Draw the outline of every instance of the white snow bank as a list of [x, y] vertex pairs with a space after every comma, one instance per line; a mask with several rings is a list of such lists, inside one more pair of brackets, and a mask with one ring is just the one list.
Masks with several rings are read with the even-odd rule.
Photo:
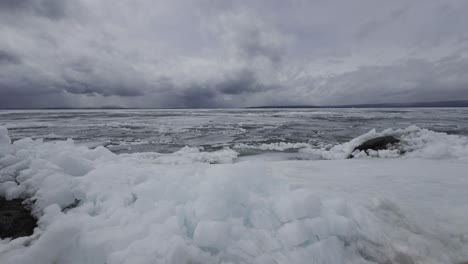
[[348, 142], [333, 146], [327, 146], [321, 149], [311, 148], [305, 148], [300, 150], [300, 152], [317, 156], [324, 159], [344, 159], [350, 155], [357, 146], [370, 139], [382, 136], [392, 135], [398, 137], [401, 141], [399, 146], [391, 149], [375, 151], [371, 150], [366, 152], [362, 151], [359, 153], [353, 153], [355, 158], [370, 157], [393, 158], [399, 157], [408, 158], [437, 159], [455, 159], [468, 160], [468, 138], [461, 136], [442, 133], [420, 128], [416, 126], [411, 126], [404, 129], [388, 129], [379, 133], [374, 129]]
[[39, 219], [39, 226], [32, 236], [9, 240], [0, 240], [0, 263], [81, 263], [337, 263], [455, 263], [468, 260], [468, 230], [467, 179], [468, 163], [460, 160], [430, 161], [408, 159], [378, 160], [299, 161], [269, 162], [242, 162], [234, 164], [208, 164], [232, 161], [236, 153], [228, 149], [209, 154], [188, 148], [172, 154], [145, 153], [116, 155], [101, 146], [93, 150], [74, 144], [71, 140], [60, 142], [46, 142], [25, 139], [0, 146], [0, 175], [10, 175], [0, 183], [0, 195], [9, 199], [19, 197], [35, 200], [33, 211]]
[[237, 158], [238, 154], [237, 152], [229, 148], [225, 148], [217, 151], [210, 152], [206, 152], [202, 151], [198, 148], [186, 146], [178, 151], [168, 154], [164, 154], [153, 152], [148, 152], [128, 154], [121, 154], [121, 158], [122, 157], [139, 160], [147, 160], [154, 164], [165, 164], [169, 165], [186, 164], [197, 163], [195, 162], [204, 163], [216, 164], [219, 163], [231, 163]]

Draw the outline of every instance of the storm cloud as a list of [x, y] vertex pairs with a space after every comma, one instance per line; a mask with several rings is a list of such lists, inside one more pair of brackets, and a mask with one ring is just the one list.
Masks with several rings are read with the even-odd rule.
[[468, 32], [465, 27], [468, 23], [468, 2], [461, 0], [416, 0], [379, 1], [369, 0], [347, 1], [315, 1], [297, 0], [275, 1], [222, 1], [202, 0], [188, 1], [34, 0], [2, 0], [0, 4], [0, 108], [67, 107], [237, 107], [261, 105], [300, 104], [318, 105], [453, 100], [468, 99]]

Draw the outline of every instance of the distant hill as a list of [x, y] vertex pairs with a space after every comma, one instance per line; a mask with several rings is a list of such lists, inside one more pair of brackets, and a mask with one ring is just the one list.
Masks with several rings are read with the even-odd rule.
[[422, 102], [400, 103], [392, 103], [370, 104], [361, 104], [339, 105], [319, 105], [321, 106], [313, 105], [279, 105], [265, 106], [247, 107], [250, 108], [393, 108], [416, 107], [468, 107], [468, 100], [458, 100], [456, 101], [444, 101]]

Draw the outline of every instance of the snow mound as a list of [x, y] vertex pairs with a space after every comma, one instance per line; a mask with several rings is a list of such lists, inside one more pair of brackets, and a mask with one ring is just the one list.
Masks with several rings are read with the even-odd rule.
[[[416, 126], [411, 126], [404, 129], [387, 129], [379, 133], [374, 129], [348, 142], [333, 146], [326, 146], [320, 149], [308, 148], [301, 149], [300, 152], [317, 156], [324, 159], [346, 159], [352, 152], [355, 158], [377, 157], [384, 158], [395, 158], [399, 157], [406, 158], [437, 159], [453, 159], [468, 160], [468, 138], [456, 135], [450, 135], [443, 133], [420, 128]], [[399, 138], [401, 142], [396, 146], [389, 149], [376, 151], [372, 150], [357, 152], [353, 152], [355, 148], [364, 142], [370, 139], [383, 136], [388, 136], [390, 135]]]
[[371, 207], [341, 198], [339, 193], [332, 196], [313, 191], [308, 187], [274, 175], [283, 171], [291, 173], [300, 164], [308, 166], [299, 173], [306, 178], [320, 172], [310, 161], [273, 163], [263, 162], [243, 162], [231, 164], [237, 153], [229, 148], [210, 153], [187, 147], [173, 154], [144, 153], [116, 155], [103, 147], [92, 149], [75, 145], [72, 140], [57, 142], [43, 142], [39, 140], [23, 139], [10, 144], [2, 145], [0, 149], [0, 173], [8, 176], [0, 182], [0, 195], [9, 199], [21, 197], [34, 201], [33, 211], [38, 220], [38, 226], [32, 236], [12, 240], [6, 239], [0, 240], [0, 263], [10, 264], [17, 263], [96, 263], [282, 263], [406, 263], [452, 263], [468, 259], [468, 233], [438, 235], [421, 228], [416, 230], [397, 205], [382, 199]]

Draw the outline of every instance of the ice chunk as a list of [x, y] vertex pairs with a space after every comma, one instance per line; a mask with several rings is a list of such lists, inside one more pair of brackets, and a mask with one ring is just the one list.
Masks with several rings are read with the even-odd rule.
[[343, 216], [337, 215], [330, 215], [326, 217], [326, 218], [328, 225], [330, 234], [340, 237], [352, 237], [356, 228], [355, 224], [349, 219]]
[[322, 240], [323, 240], [331, 236], [330, 233], [329, 227], [325, 219], [318, 217], [320, 218], [308, 219], [305, 222], [305, 224], [310, 233], [310, 239], [315, 241]]
[[278, 263], [272, 256], [268, 255], [262, 255], [256, 258], [254, 263], [257, 264], [278, 264]]
[[11, 140], [9, 136], [8, 135], [8, 131], [6, 127], [2, 126], [0, 126], [0, 146], [2, 145], [6, 145], [11, 144]]
[[197, 224], [195, 231], [193, 239], [195, 244], [200, 247], [210, 251], [214, 251], [216, 252], [221, 250], [225, 248], [228, 242], [230, 229], [228, 224], [224, 222], [214, 221], [202, 221]]
[[249, 216], [249, 220], [253, 227], [261, 229], [277, 229], [281, 224], [277, 217], [267, 208], [259, 208], [251, 211]]
[[304, 248], [300, 248], [295, 251], [292, 255], [290, 263], [313, 263], [328, 264], [347, 263], [345, 253], [344, 243], [335, 237], [331, 237], [327, 239], [310, 245]]
[[320, 199], [314, 196], [306, 190], [302, 189], [298, 189], [290, 193], [290, 194], [276, 198], [273, 205], [273, 209], [278, 217], [283, 223], [298, 219], [301, 219], [307, 217], [311, 218], [319, 216], [321, 212], [321, 203]]
[[91, 162], [85, 159], [71, 156], [60, 156], [56, 162], [57, 165], [59, 166], [67, 173], [74, 176], [82, 176], [84, 175], [93, 169], [93, 166]]
[[278, 233], [279, 237], [283, 243], [285, 245], [288, 247], [292, 247], [300, 245], [305, 243], [309, 240], [308, 231], [306, 227], [303, 222], [304, 221], [293, 221], [295, 222], [287, 223], [279, 229]]

